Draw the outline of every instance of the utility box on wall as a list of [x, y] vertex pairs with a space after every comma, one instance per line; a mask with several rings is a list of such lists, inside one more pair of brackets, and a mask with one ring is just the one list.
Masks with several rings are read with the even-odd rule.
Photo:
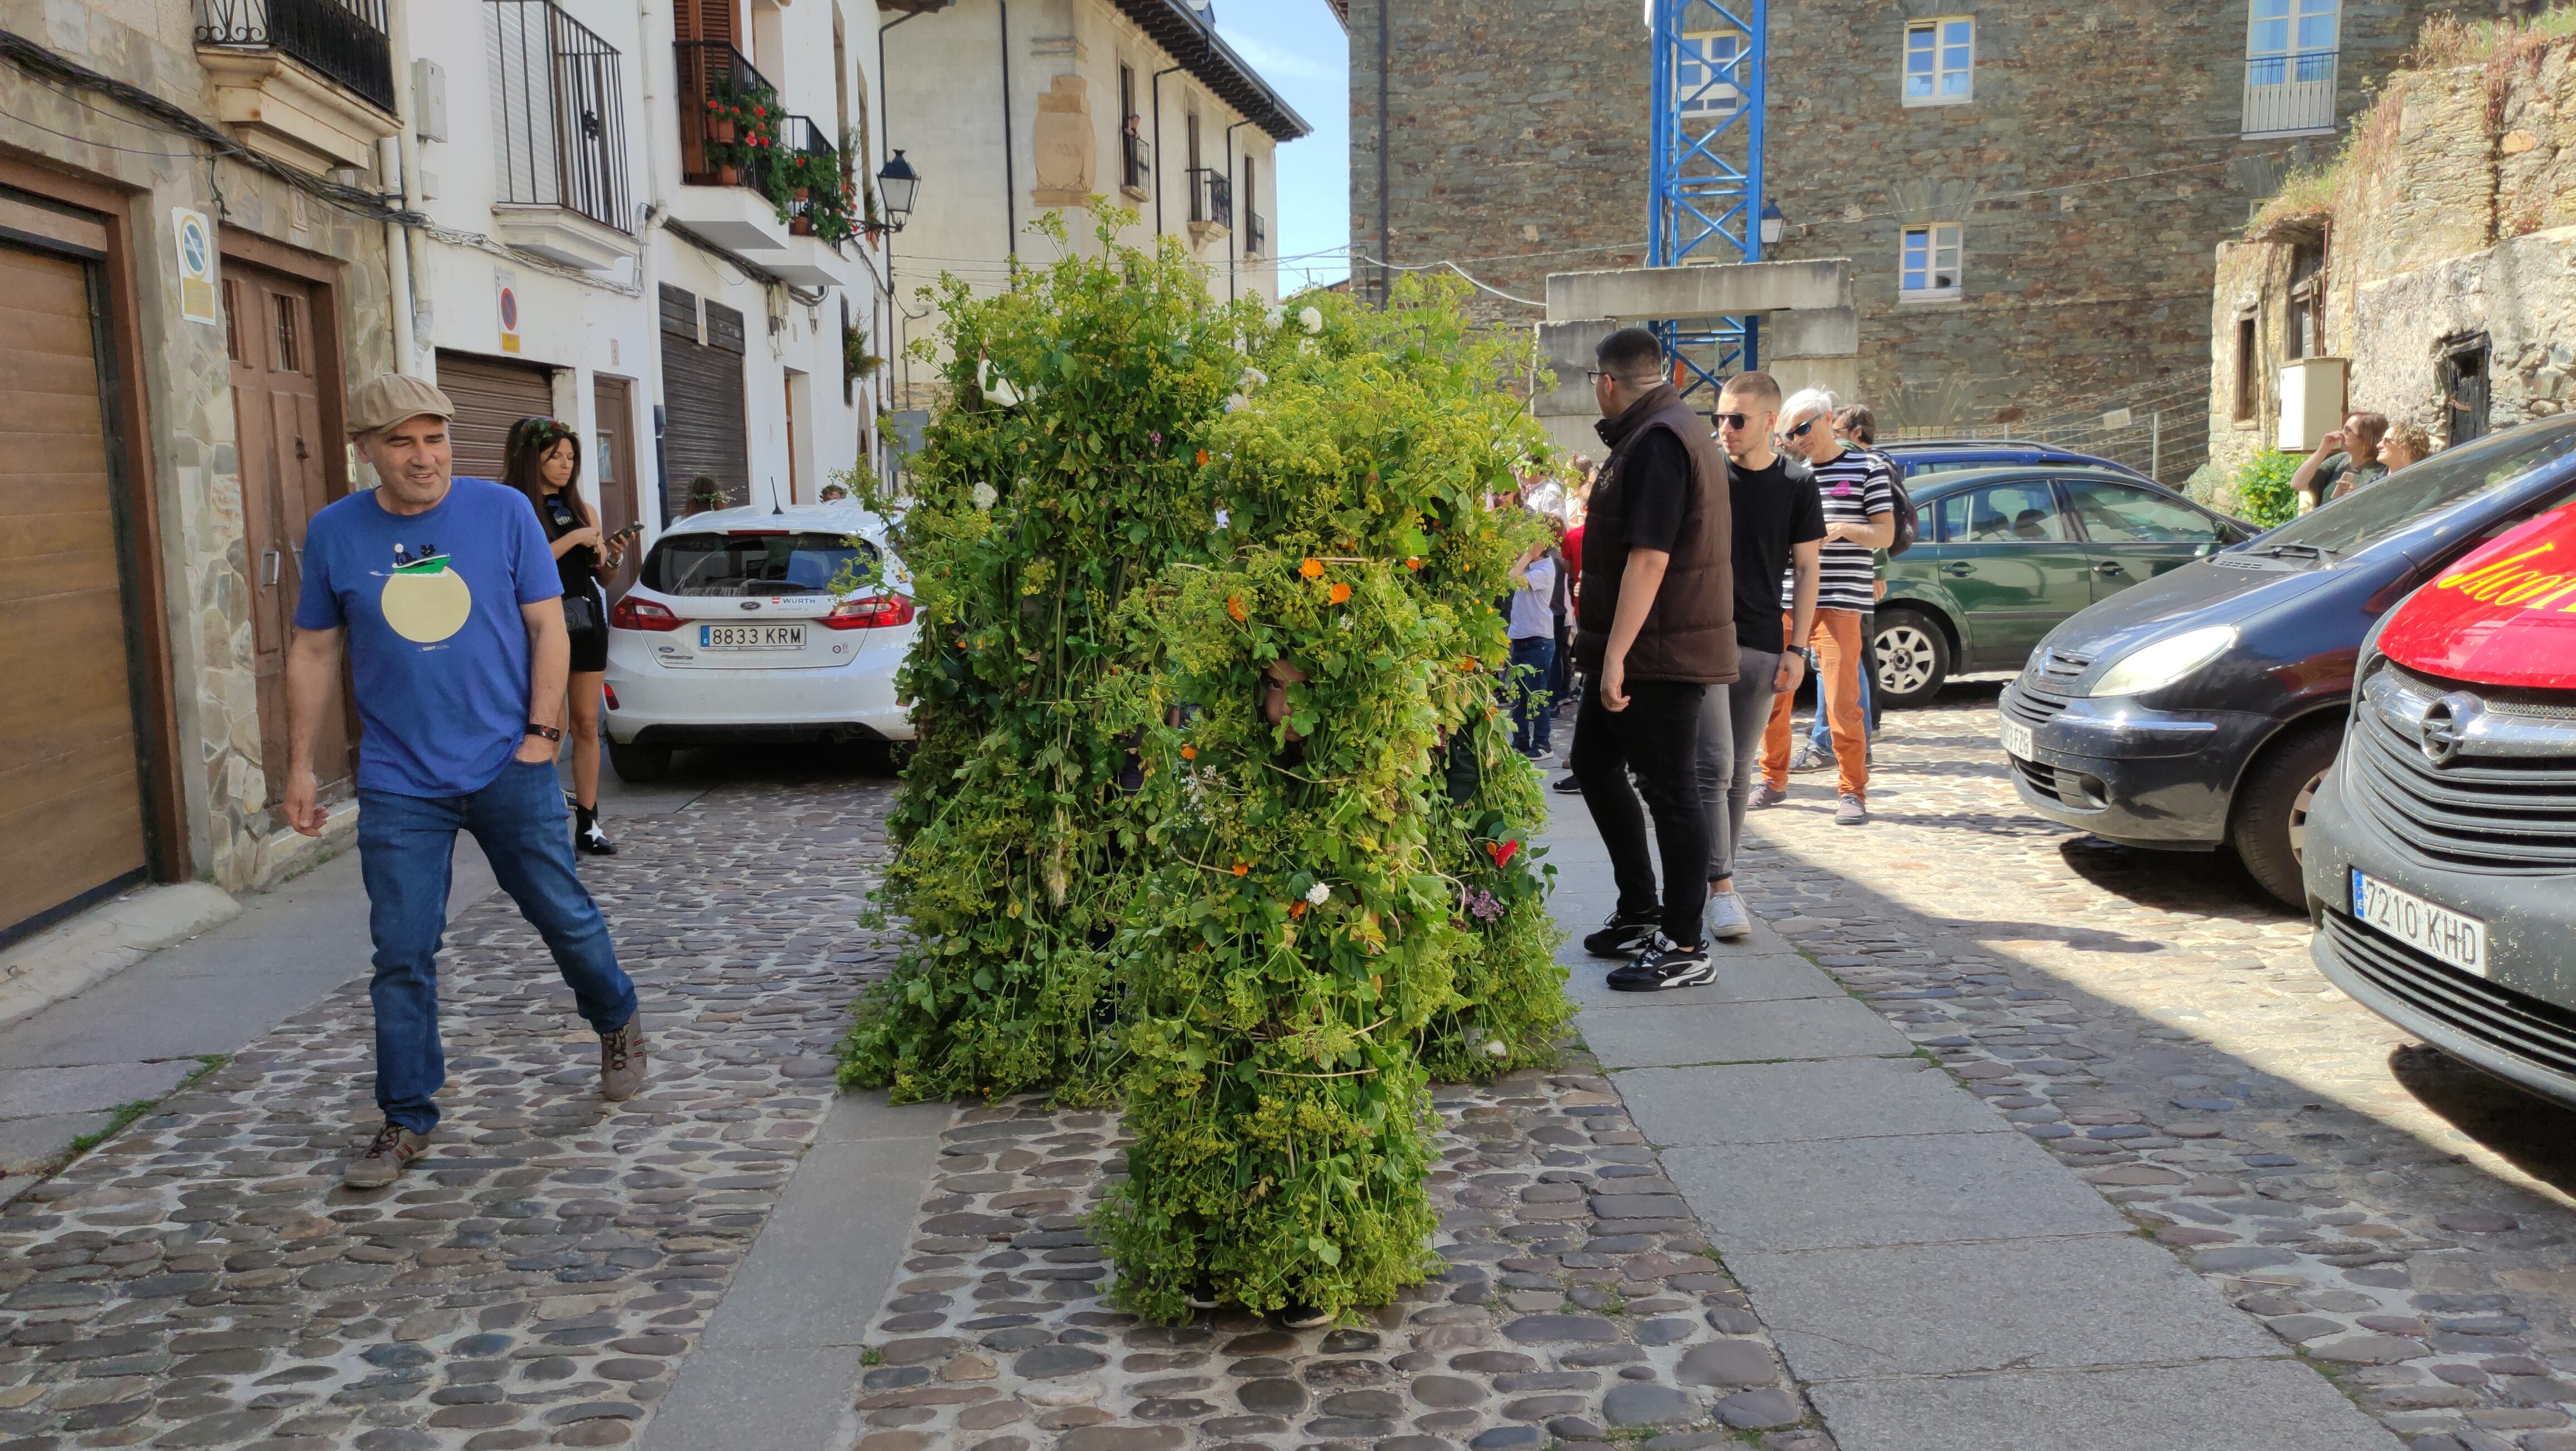
[[2278, 433], [2274, 446], [2279, 450], [2305, 453], [2314, 451], [2326, 435], [2340, 428], [2345, 414], [2348, 360], [2334, 357], [2313, 357], [2291, 360], [2282, 366], [2279, 391], [2280, 409]]

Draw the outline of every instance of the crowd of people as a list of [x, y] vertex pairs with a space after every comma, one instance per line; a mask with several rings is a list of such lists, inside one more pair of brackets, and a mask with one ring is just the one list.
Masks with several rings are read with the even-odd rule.
[[[1584, 939], [1587, 952], [1626, 961], [1608, 975], [1614, 989], [1649, 992], [1711, 981], [1710, 941], [1748, 937], [1751, 921], [1735, 889], [1735, 856], [1747, 812], [1785, 802], [1794, 771], [1834, 770], [1839, 825], [1869, 822], [1871, 625], [1882, 585], [1879, 553], [1897, 540], [1902, 492], [1895, 466], [1875, 450], [1871, 412], [1813, 388], [1785, 396], [1771, 375], [1748, 371], [1725, 382], [1710, 426], [1668, 379], [1662, 343], [1646, 328], [1622, 328], [1601, 342], [1591, 374], [1607, 456], [1573, 487], [1559, 537], [1520, 560], [1509, 605], [1515, 745], [1534, 759], [1551, 753], [1550, 715], [1571, 691], [1576, 721], [1560, 792], [1581, 795], [1610, 854], [1619, 900], [1607, 923]], [[1811, 663], [1817, 677], [1816, 739], [1793, 752], [1793, 699]]]

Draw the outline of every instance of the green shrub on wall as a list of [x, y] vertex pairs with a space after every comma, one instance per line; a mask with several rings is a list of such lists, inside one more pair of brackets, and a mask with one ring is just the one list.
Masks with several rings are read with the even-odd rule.
[[925, 629], [904, 677], [923, 737], [892, 824], [900, 850], [881, 901], [913, 936], [895, 975], [862, 1003], [843, 1076], [912, 1098], [1050, 1088], [1071, 1100], [1123, 1095], [1135, 1145], [1099, 1226], [1131, 1309], [1175, 1319], [1203, 1294], [1266, 1310], [1296, 1300], [1336, 1311], [1385, 1300], [1431, 1268], [1427, 1071], [1476, 1076], [1546, 1060], [1569, 1012], [1529, 833], [1541, 818], [1536, 771], [1509, 749], [1493, 687], [1508, 646], [1493, 604], [1538, 524], [1499, 496], [1540, 440], [1518, 401], [1501, 391], [1502, 345], [1470, 336], [1455, 288], [1414, 287], [1383, 314], [1324, 298], [1274, 322], [1256, 304], [1215, 308], [1171, 243], [1152, 256], [1116, 246], [1104, 213], [1100, 255], [1023, 273], [997, 298], [946, 288], [943, 328], [956, 400], [930, 428], [896, 545], [913, 576]]

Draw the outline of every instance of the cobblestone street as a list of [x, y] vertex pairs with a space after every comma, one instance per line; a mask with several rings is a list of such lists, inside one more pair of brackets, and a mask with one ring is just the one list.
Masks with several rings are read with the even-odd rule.
[[[351, 980], [0, 1212], [0, 1451], [143, 1445], [420, 1451], [623, 1444], [886, 1451], [1099, 1451], [1372, 1446], [1384, 1451], [1755, 1444], [1772, 1451], [2115, 1443], [2093, 1427], [2169, 1411], [2120, 1400], [2119, 1372], [2179, 1377], [2158, 1392], [2341, 1407], [2302, 1359], [2417, 1451], [2576, 1451], [2571, 1117], [2417, 1048], [2326, 985], [2305, 960], [2306, 929], [2224, 861], [2113, 849], [2021, 813], [1991, 741], [1994, 687], [1961, 684], [1936, 709], [1891, 715], [1866, 829], [1835, 828], [1820, 777], [1796, 777], [1789, 805], [1759, 814], [1744, 881], [1764, 925], [1716, 989], [1619, 1001], [1570, 947], [1581, 1045], [1554, 1071], [1438, 1091], [1442, 1276], [1353, 1327], [1292, 1333], [1236, 1313], [1153, 1327], [1107, 1307], [1108, 1267], [1080, 1220], [1122, 1168], [1116, 1116], [1021, 1102], [903, 1110], [919, 1157], [832, 1131], [831, 1054], [850, 998], [890, 955], [851, 924], [883, 858], [884, 777], [752, 775], [682, 787], [676, 809], [622, 819], [623, 856], [586, 866], [642, 988], [657, 1051], [648, 1095], [613, 1109], [595, 1100], [592, 1040], [506, 899], [482, 901], [451, 930], [444, 986], [451, 1080], [437, 1149], [385, 1195], [338, 1189], [337, 1163], [373, 1124], [363, 984]], [[1908, 1142], [1995, 1168], [2053, 1219], [2015, 1239], [1987, 1226], [1796, 1241], [1801, 1226], [1856, 1196], [1758, 1165], [1855, 1165], [1937, 1219], [1938, 1163], [1903, 1159]], [[1899, 1087], [1898, 1107], [1930, 1118], [1766, 1139], [1726, 1128], [1782, 1093], [1812, 1120], [1835, 1073]], [[1565, 926], [1586, 927], [1608, 887], [1587, 822], [1555, 796]], [[2071, 1345], [2026, 1353], [1993, 1335], [1989, 1295], [2051, 1302]], [[2111, 1366], [2049, 1390], [2053, 1441], [1998, 1428], [2038, 1374]], [[1818, 1290], [1820, 1253], [1890, 1267], [1855, 1307]], [[843, 1197], [836, 1163], [891, 1174], [892, 1220]], [[2117, 1286], [2042, 1267], [2058, 1244], [2088, 1245], [2119, 1262]], [[761, 1329], [819, 1313], [834, 1325], [798, 1333], [839, 1358], [801, 1359]], [[883, 1267], [821, 1310], [797, 1300], [855, 1260]], [[1940, 1428], [1902, 1397], [1927, 1384], [1944, 1397]], [[2239, 1423], [2206, 1444], [2289, 1444]]]

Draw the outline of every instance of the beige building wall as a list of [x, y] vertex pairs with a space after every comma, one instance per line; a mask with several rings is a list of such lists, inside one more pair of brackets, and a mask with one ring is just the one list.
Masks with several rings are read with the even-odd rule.
[[[1047, 212], [1062, 212], [1076, 245], [1088, 244], [1093, 228], [1081, 211], [1095, 195], [1138, 214], [1119, 234], [1122, 243], [1141, 247], [1164, 235], [1205, 272], [1212, 297], [1278, 298], [1276, 159], [1281, 130], [1303, 135], [1302, 123], [1251, 122], [1155, 40], [1114, 0], [1018, 0], [1007, 7], [1008, 44], [999, 0], [964, 0], [905, 22], [886, 34], [890, 147], [902, 148], [923, 179], [918, 210], [893, 245], [897, 293], [916, 312], [915, 289], [948, 272], [984, 295], [1006, 287], [1010, 255], [1038, 264], [1054, 256], [1054, 244], [1026, 229]], [[1190, 117], [1198, 118], [1201, 166], [1234, 177], [1232, 226], [1193, 222], [1187, 139]], [[1142, 186], [1129, 186], [1124, 171], [1121, 67], [1131, 72], [1138, 127], [1154, 154]], [[901, 406], [929, 406], [932, 370], [898, 357], [894, 365]], [[905, 340], [935, 335], [936, 319], [900, 320]], [[1251, 251], [1251, 215], [1263, 218], [1266, 244]]]
[[[308, 270], [337, 300], [333, 333], [340, 385], [350, 386], [395, 364], [384, 225], [235, 159], [206, 160], [206, 147], [169, 122], [97, 92], [34, 80], [20, 65], [0, 64], [0, 109], [21, 120], [0, 135], [0, 181], [21, 197], [43, 198], [104, 220], [117, 242], [106, 264], [131, 305], [114, 309], [110, 322], [139, 358], [136, 415], [122, 421], [127, 464], [148, 506], [130, 526], [141, 553], [146, 729], [165, 733], [145, 779], [164, 816], [154, 876], [207, 879], [230, 890], [260, 885], [310, 859], [313, 843], [278, 829], [269, 811], [254, 672], [248, 553], [225, 325], [182, 318], [173, 209], [193, 209], [215, 222], [227, 259], [248, 248]], [[138, 87], [198, 118], [218, 118], [243, 104], [240, 92], [219, 92], [195, 47], [196, 16], [188, 0], [9, 1], [0, 5], [0, 25], [75, 64]], [[326, 107], [342, 125], [367, 108], [338, 95]], [[355, 469], [333, 441], [334, 487], [346, 488]], [[275, 134], [257, 139], [282, 155], [293, 147]]]

